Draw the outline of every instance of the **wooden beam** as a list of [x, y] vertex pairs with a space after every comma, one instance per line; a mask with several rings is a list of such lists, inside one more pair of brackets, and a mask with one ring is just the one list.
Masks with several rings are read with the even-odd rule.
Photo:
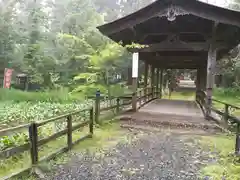
[[234, 25], [240, 27], [240, 12], [230, 10], [230, 9], [223, 8], [213, 5], [206, 3], [205, 3], [198, 1], [186, 0], [189, 2], [179, 2], [182, 4], [181, 7], [184, 10], [196, 16], [206, 19], [216, 22], [217, 22], [230, 25]]
[[199, 67], [198, 65], [157, 65], [159, 66], [156, 65], [157, 68], [170, 69], [196, 69], [201, 68], [203, 67]]
[[167, 61], [175, 60], [179, 61], [186, 60], [195, 60], [197, 61], [202, 59], [202, 57], [196, 56], [174, 56], [176, 55], [170, 56], [164, 56], [158, 55], [157, 51], [155, 54], [146, 53], [142, 54], [144, 53], [140, 53], [140, 59], [142, 60], [146, 60]]
[[159, 66], [159, 68], [168, 69], [196, 69], [199, 67], [197, 66]]
[[201, 62], [206, 60], [207, 56], [158, 56], [157, 52], [155, 56], [153, 55], [151, 55], [147, 53], [145, 54], [140, 54], [140, 59], [144, 61], [150, 62], [154, 61], [155, 63], [155, 61], [160, 62], [174, 62], [191, 61], [196, 62], [200, 61]]
[[172, 1], [166, 0], [162, 0], [160, 1], [156, 1], [148, 6], [140, 10], [125, 17], [105, 25], [97, 27], [99, 30], [106, 35], [110, 35], [144, 22], [152, 18], [159, 17], [159, 16], [163, 17], [167, 16], [168, 10], [170, 7], [175, 12], [177, 17], [178, 13], [177, 10], [183, 13], [188, 13], [202, 18], [221, 23], [225, 24], [234, 25], [240, 27], [240, 12], [230, 10], [225, 8], [217, 7], [217, 6], [198, 1], [194, 0], [170, 0]]
[[201, 68], [199, 67], [206, 67], [206, 64], [204, 63], [197, 63], [193, 62], [183, 63], [163, 63], [149, 62], [150, 64], [156, 67], [166, 67], [168, 66], [181, 67], [193, 66]]
[[186, 34], [200, 35], [206, 40], [208, 39], [206, 38], [210, 35], [205, 33], [204, 33], [200, 31], [197, 31], [197, 30], [193, 32], [194, 31], [186, 31], [182, 32], [172, 33], [168, 30], [165, 31], [167, 32], [162, 31], [162, 27], [160, 32], [150, 32], [140, 33], [139, 31], [137, 32], [141, 34], [142, 37], [140, 38], [140, 42], [144, 42], [145, 39], [150, 36], [162, 36], [160, 35], [167, 36], [175, 35], [180, 36]]
[[[138, 49], [139, 52], [151, 52], [172, 51], [208, 51], [210, 43], [208, 42], [190, 42], [178, 41], [174, 42], [164, 41], [160, 43], [146, 45], [146, 47]], [[215, 45], [220, 51], [220, 49], [224, 49], [228, 47], [225, 43], [215, 43]], [[136, 51], [136, 49], [132, 48], [133, 49], [127, 49], [132, 52]]]
[[199, 65], [203, 66], [206, 65], [206, 61], [189, 61], [191, 60], [187, 61], [180, 61], [176, 60], [170, 61], [162, 61], [154, 60], [153, 60], [146, 61], [150, 64], [158, 65]]
[[146, 7], [140, 10], [121, 19], [115, 21], [111, 23], [101, 26], [98, 27], [98, 28], [102, 33], [106, 35], [110, 35], [132, 27], [136, 25], [144, 22], [154, 17], [155, 17], [162, 11], [168, 7], [168, 3], [163, 2], [159, 1], [157, 1]]

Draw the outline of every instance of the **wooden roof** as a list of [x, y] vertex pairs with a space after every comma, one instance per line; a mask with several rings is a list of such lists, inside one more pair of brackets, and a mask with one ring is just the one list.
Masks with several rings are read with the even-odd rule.
[[[209, 46], [214, 34], [215, 41], [220, 53], [219, 55], [226, 53], [240, 42], [240, 12], [219, 7], [195, 0], [158, 0], [148, 6], [134, 13], [110, 23], [97, 27], [101, 32], [116, 42], [121, 42], [125, 45], [134, 43], [147, 44], [148, 47], [140, 49], [140, 59], [148, 61], [152, 63], [153, 59], [156, 59], [157, 63], [161, 64], [160, 61], [166, 62], [163, 58], [171, 58], [173, 62], [174, 57], [181, 56], [180, 58], [197, 56], [206, 59]], [[197, 60], [192, 60], [191, 66], [198, 66]], [[180, 65], [183, 61], [175, 60], [176, 67]]]

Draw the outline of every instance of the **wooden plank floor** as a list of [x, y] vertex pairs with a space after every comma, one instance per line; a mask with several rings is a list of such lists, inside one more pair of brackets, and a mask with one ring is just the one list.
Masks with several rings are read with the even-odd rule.
[[121, 118], [121, 120], [130, 121], [132, 122], [130, 123], [140, 124], [144, 123], [151, 124], [155, 126], [156, 124], [161, 125], [171, 125], [191, 127], [195, 127], [214, 128], [214, 129], [217, 127], [216, 123], [211, 121], [205, 120], [202, 112], [200, 108], [195, 101], [175, 100], [162, 99], [158, 99], [149, 103], [143, 107], [137, 112], [124, 114]]

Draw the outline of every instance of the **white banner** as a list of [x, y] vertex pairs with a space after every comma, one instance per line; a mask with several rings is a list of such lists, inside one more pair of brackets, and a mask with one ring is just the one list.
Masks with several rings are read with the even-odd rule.
[[133, 78], [137, 78], [138, 76], [138, 71], [139, 57], [139, 53], [133, 53], [132, 60], [132, 76]]

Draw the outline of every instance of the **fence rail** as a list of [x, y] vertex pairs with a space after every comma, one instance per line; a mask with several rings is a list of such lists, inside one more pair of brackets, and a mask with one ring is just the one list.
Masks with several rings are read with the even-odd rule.
[[[90, 108], [82, 110], [72, 112], [56, 117], [51, 118], [43, 121], [38, 122], [34, 122], [16, 127], [0, 130], [0, 138], [7, 136], [11, 136], [15, 135], [19, 133], [28, 133], [28, 142], [25, 142], [24, 144], [9, 148], [0, 151], [0, 159], [7, 159], [14, 156], [17, 156], [25, 152], [30, 152], [31, 166], [14, 173], [8, 176], [1, 178], [3, 180], [19, 176], [19, 175], [36, 167], [39, 163], [43, 161], [50, 160], [60, 153], [63, 153], [69, 150], [75, 145], [84, 140], [88, 138], [91, 138], [94, 132], [94, 123], [100, 123], [99, 119], [102, 112], [109, 111], [114, 111], [116, 115], [123, 112], [127, 111], [132, 110], [132, 99], [135, 93], [127, 94], [117, 97], [104, 97], [96, 96], [94, 105]], [[158, 97], [159, 93], [156, 87], [148, 87], [143, 89], [139, 89], [136, 93], [137, 97], [137, 107], [140, 108], [150, 101]], [[66, 136], [67, 140], [67, 144], [59, 149], [43, 157], [39, 158], [39, 151], [41, 147], [59, 138]], [[39, 132], [40, 128], [51, 123], [55, 123], [59, 121], [66, 123], [66, 127], [55, 133], [47, 137], [40, 137]], [[85, 136], [80, 138], [73, 142], [73, 133], [81, 128], [86, 127], [87, 125], [89, 129], [89, 133]], [[84, 112], [88, 112], [89, 116], [85, 118], [83, 122], [75, 124], [73, 122], [73, 116]]]
[[[0, 136], [19, 133], [19, 130], [25, 129], [25, 133], [28, 129], [28, 142], [24, 144], [15, 147], [9, 148], [0, 152], [0, 159], [6, 159], [12, 156], [15, 156], [27, 151], [30, 151], [32, 166], [33, 167], [37, 166], [38, 163], [44, 161], [49, 160], [59, 154], [67, 151], [71, 149], [74, 145], [87, 138], [92, 137], [93, 133], [93, 119], [94, 115], [93, 108], [85, 109], [86, 110], [77, 111], [60, 116], [53, 118], [40, 122], [34, 122], [30, 124], [24, 125], [17, 127], [10, 128], [0, 131]], [[39, 159], [39, 149], [44, 145], [58, 138], [63, 136], [67, 136], [67, 145], [48, 155]], [[56, 132], [49, 136], [44, 138], [40, 139], [38, 131], [41, 127], [48, 124], [59, 120], [64, 118], [67, 125], [62, 131]], [[73, 132], [83, 127], [89, 125], [89, 133], [85, 136], [80, 138], [73, 142], [73, 137], [72, 139]], [[85, 111], [89, 111], [89, 117], [83, 122], [73, 125], [72, 116]], [[3, 179], [7, 179], [18, 176], [18, 175], [27, 170], [24, 168], [23, 170], [6, 177], [1, 178]], [[30, 167], [26, 169], [30, 169]]]
[[[240, 118], [235, 116], [232, 112], [234, 112], [231, 110], [235, 109], [240, 110], [240, 107], [214, 99], [211, 100], [212, 101], [211, 106], [209, 107], [207, 102], [210, 101], [210, 100], [208, 100], [205, 92], [203, 91], [198, 91], [196, 95], [196, 100], [200, 106], [203, 111], [204, 115], [205, 115], [206, 119], [212, 119], [217, 121], [216, 117], [214, 117], [213, 112], [214, 112], [220, 116], [223, 121], [222, 123], [225, 125], [231, 124], [232, 125], [237, 127], [234, 129], [233, 130], [236, 134], [235, 150], [235, 154], [238, 156], [240, 156]], [[218, 103], [224, 106], [224, 108], [222, 109], [216, 109], [218, 108], [214, 107], [214, 103]]]

